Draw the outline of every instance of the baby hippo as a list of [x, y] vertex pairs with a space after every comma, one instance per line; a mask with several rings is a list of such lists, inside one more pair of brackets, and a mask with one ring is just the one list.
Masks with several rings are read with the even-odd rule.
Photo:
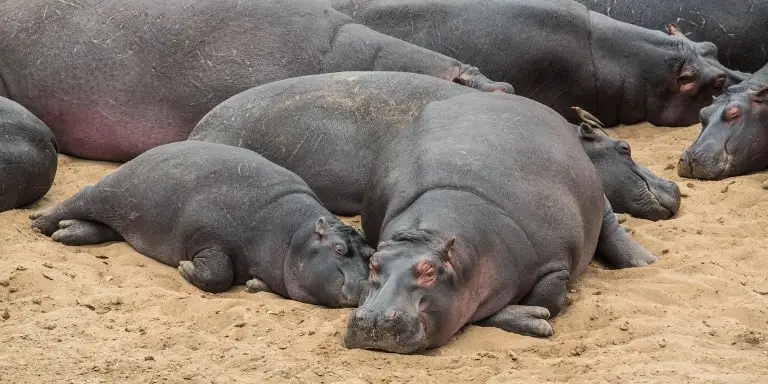
[[131, 160], [93, 186], [89, 186], [58, 205], [31, 215], [32, 227], [64, 244], [81, 245], [124, 240], [139, 252], [168, 265], [177, 266], [184, 279], [202, 290], [215, 293], [225, 291], [233, 284], [247, 284], [249, 288], [261, 288], [298, 301], [330, 307], [357, 306], [367, 275], [367, 267], [372, 250], [357, 231], [341, 222], [320, 204], [316, 196], [300, 177], [249, 150], [213, 143], [187, 141], [168, 144], [152, 149]]

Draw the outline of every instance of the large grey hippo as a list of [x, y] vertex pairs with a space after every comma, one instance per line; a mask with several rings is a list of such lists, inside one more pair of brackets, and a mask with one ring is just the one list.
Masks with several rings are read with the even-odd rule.
[[719, 47], [718, 58], [720, 62], [731, 68], [749, 72], [757, 71], [768, 59], [768, 1], [724, 0], [671, 0], [576, 0], [593, 11], [602, 13], [618, 20], [653, 29], [660, 29], [670, 22], [678, 24], [691, 39], [699, 41], [710, 41]]
[[57, 143], [50, 129], [40, 120], [19, 104], [4, 97], [0, 97], [0, 212], [25, 206], [35, 202], [45, 195], [51, 189], [57, 169]]
[[414, 122], [384, 149], [366, 185], [362, 216], [363, 228], [370, 243], [378, 243], [378, 249], [371, 257], [368, 292], [360, 306], [351, 314], [345, 342], [348, 348], [380, 349], [400, 353], [410, 353], [444, 344], [462, 326], [471, 323], [502, 328], [507, 331], [542, 337], [554, 334], [547, 320], [563, 310], [567, 286], [583, 273], [593, 256], [610, 266], [620, 268], [647, 266], [657, 258], [633, 240], [618, 224], [600, 184], [600, 178], [581, 147], [573, 129], [561, 115], [539, 103], [519, 96], [472, 93], [429, 103]]
[[[344, 72], [292, 78], [250, 89], [232, 97], [216, 107], [200, 120], [189, 139], [221, 143], [251, 149], [302, 177], [318, 195], [321, 201], [334, 213], [345, 215], [359, 214], [362, 205], [365, 183], [380, 153], [421, 111], [430, 102], [479, 91], [429, 76], [400, 72]], [[628, 144], [599, 134], [587, 127], [578, 130], [583, 147], [596, 166], [608, 197], [615, 211], [653, 220], [669, 218], [677, 212], [680, 202], [679, 188], [675, 184], [656, 176], [650, 171], [632, 160]], [[473, 115], [481, 112], [467, 111]]]
[[233, 284], [243, 284], [268, 290], [295, 300], [332, 307], [355, 306], [358, 302], [367, 272], [368, 259], [373, 251], [356, 230], [343, 224], [322, 206], [310, 189], [298, 176], [251, 151], [221, 144], [187, 141], [163, 145], [143, 153], [97, 183], [84, 189], [60, 204], [32, 214], [32, 227], [60, 242], [70, 245], [84, 245], [124, 239], [139, 252], [168, 265], [177, 266], [182, 276], [193, 285], [205, 291], [222, 293]]
[[554, 334], [548, 320], [563, 309], [568, 285], [583, 273], [593, 256], [615, 268], [647, 266], [657, 258], [631, 238], [618, 224], [600, 184], [600, 178], [582, 148], [573, 129], [561, 115], [539, 103], [519, 96], [487, 93], [472, 93], [429, 103], [414, 122], [386, 147], [368, 179], [362, 214], [363, 228], [370, 243], [378, 243], [378, 250], [371, 256], [368, 292], [358, 308], [351, 313], [345, 342], [347, 347], [410, 353], [444, 344], [465, 324], [475, 323], [517, 333], [544, 337]]
[[484, 90], [513, 91], [509, 84], [491, 82], [472, 67], [445, 56], [382, 34], [353, 22], [350, 17], [316, 1], [290, 0], [230, 0], [208, 1], [166, 0], [80, 0], [75, 2], [52, 0], [7, 0], [0, 3], [0, 95], [17, 101], [49, 126], [57, 138], [62, 153], [97, 160], [125, 161], [150, 148], [170, 142], [184, 140], [200, 118], [217, 104], [240, 91], [269, 82], [302, 75], [349, 70], [391, 70], [428, 74]]
[[570, 106], [579, 106], [593, 113], [608, 126], [646, 121], [663, 126], [687, 126], [697, 122], [699, 109], [712, 103], [712, 96], [721, 92], [725, 86], [742, 81], [746, 75], [729, 70], [717, 61], [717, 48], [710, 42], [696, 43], [680, 36], [672, 26], [666, 33], [625, 23], [591, 11], [577, 2], [569, 0], [329, 0], [338, 9], [353, 16], [356, 21], [378, 31], [461, 60], [471, 60], [486, 76], [514, 84], [516, 94], [531, 98], [551, 107], [573, 122], [577, 121], [576, 114], [570, 110]]
[[710, 106], [701, 110], [702, 129], [698, 138], [682, 153], [678, 165], [678, 173], [680, 177], [716, 180], [736, 176], [768, 168], [768, 103], [768, 64], [743, 83], [731, 87]]

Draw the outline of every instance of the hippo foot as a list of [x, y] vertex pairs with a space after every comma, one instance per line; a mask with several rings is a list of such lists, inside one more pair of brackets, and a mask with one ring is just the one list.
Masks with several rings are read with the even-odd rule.
[[54, 232], [51, 236], [53, 240], [66, 245], [72, 245], [74, 246], [96, 244], [111, 241], [122, 241], [122, 236], [108, 226], [98, 223], [72, 219], [74, 220], [63, 220], [58, 223], [59, 229]]
[[214, 293], [218, 293], [226, 291], [232, 284], [234, 277], [234, 270], [229, 256], [215, 248], [210, 249], [206, 249], [196, 254], [191, 261], [185, 260], [179, 262], [178, 269], [183, 278], [193, 285], [204, 291]]
[[37, 211], [30, 214], [29, 217], [32, 221], [31, 225], [32, 229], [38, 231], [46, 236], [50, 236], [59, 229], [59, 220], [54, 213], [54, 208], [50, 208], [38, 211]]
[[506, 331], [527, 336], [540, 337], [548, 337], [553, 335], [554, 331], [548, 321], [550, 314], [549, 310], [543, 307], [519, 305], [509, 305], [490, 317], [475, 324], [480, 326], [501, 328]]
[[477, 67], [467, 65], [463, 65], [460, 74], [454, 81], [459, 84], [486, 92], [498, 92], [502, 93], [515, 94], [514, 88], [511, 84], [504, 82], [498, 82], [490, 80], [481, 73]]
[[252, 293], [263, 292], [271, 292], [267, 286], [264, 282], [256, 278], [247, 281], [245, 285], [246, 285], [246, 292]]

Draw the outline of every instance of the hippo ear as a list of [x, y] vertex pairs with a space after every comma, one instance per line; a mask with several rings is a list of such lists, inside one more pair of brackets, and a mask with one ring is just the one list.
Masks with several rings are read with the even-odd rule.
[[447, 241], [444, 247], [443, 251], [441, 255], [441, 258], [444, 263], [445, 264], [449, 266], [452, 264], [453, 252], [454, 252], [455, 236], [454, 236], [447, 240]]
[[585, 123], [580, 123], [578, 127], [578, 132], [580, 137], [587, 141], [592, 141], [596, 140], [598, 136], [597, 135], [596, 131], [589, 125]]
[[327, 232], [329, 228], [328, 223], [325, 217], [323, 216], [322, 216], [316, 221], [315, 226], [315, 231], [320, 237], [324, 236]]
[[751, 98], [753, 102], [765, 104], [766, 103], [768, 103], [768, 86], [765, 86], [757, 91], [757, 92], [753, 94]]
[[673, 23], [672, 23], [665, 25], [666, 32], [668, 35], [673, 36], [684, 38], [687, 38], [681, 31], [677, 25]]

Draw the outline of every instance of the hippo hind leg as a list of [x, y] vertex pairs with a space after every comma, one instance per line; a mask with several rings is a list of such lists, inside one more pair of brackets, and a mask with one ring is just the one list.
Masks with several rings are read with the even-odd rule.
[[50, 236], [55, 232], [61, 229], [59, 225], [60, 221], [72, 219], [88, 220], [92, 219], [92, 212], [91, 208], [97, 204], [89, 201], [94, 190], [94, 186], [87, 186], [76, 194], [57, 205], [38, 211], [32, 213], [28, 216], [32, 220], [31, 227], [45, 235]]
[[647, 266], [655, 262], [658, 258], [631, 238], [621, 227], [618, 222], [608, 199], [604, 195], [604, 215], [597, 247], [595, 254], [595, 258], [603, 264], [609, 267], [618, 269]]
[[95, 244], [113, 241], [122, 241], [123, 239], [121, 235], [111, 228], [103, 224], [94, 222], [73, 219], [59, 221], [58, 226], [60, 228], [51, 235], [52, 239], [63, 244], [76, 246], [79, 245], [86, 245]]
[[206, 292], [217, 293], [223, 292], [230, 288], [234, 279], [234, 269], [230, 257], [219, 248], [206, 248], [197, 253], [189, 260], [180, 261], [178, 269], [182, 276], [191, 284]]

